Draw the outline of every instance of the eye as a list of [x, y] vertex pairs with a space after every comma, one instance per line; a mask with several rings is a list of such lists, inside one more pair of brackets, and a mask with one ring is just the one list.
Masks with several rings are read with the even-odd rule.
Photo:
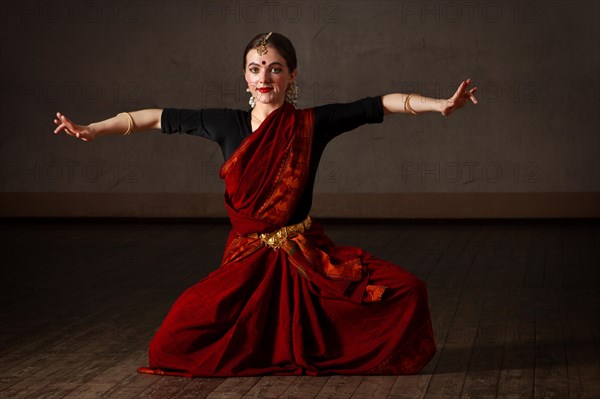
[[251, 73], [256, 73], [258, 72], [258, 68], [254, 67], [249, 69]]
[[272, 69], [273, 73], [279, 73], [283, 70], [280, 68], [274, 68]]

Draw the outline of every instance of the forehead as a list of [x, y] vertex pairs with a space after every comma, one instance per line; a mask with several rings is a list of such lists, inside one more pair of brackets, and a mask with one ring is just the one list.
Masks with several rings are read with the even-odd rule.
[[267, 45], [267, 53], [260, 55], [258, 54], [257, 49], [253, 49], [248, 52], [246, 56], [246, 61], [247, 65], [251, 63], [264, 64], [268, 65], [274, 62], [278, 62], [286, 66], [285, 60], [275, 48]]

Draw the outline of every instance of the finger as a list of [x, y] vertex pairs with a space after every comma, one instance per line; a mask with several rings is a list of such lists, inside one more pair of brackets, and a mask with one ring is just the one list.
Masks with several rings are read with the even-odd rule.
[[464, 93], [467, 85], [466, 81], [462, 81], [457, 90], [454, 97], [458, 98], [462, 96]]
[[466, 89], [472, 82], [470, 78], [467, 78], [467, 80], [463, 81], [464, 88]]
[[73, 123], [67, 118], [64, 115], [60, 117], [63, 122], [69, 129], [74, 130], [75, 130], [74, 127]]
[[60, 124], [54, 131], [55, 134], [59, 132], [61, 130], [65, 128], [65, 125], [64, 124]]
[[77, 131], [78, 130], [74, 123], [71, 121], [65, 116], [59, 113], [57, 113], [57, 114], [62, 122], [67, 126], [67, 128], [73, 132]]
[[471, 81], [470, 79], [466, 79], [468, 80], [463, 80], [458, 87], [458, 90], [455, 91], [458, 93], [460, 93], [460, 95], [464, 94], [467, 90]]
[[472, 89], [464, 92], [464, 96], [469, 96], [477, 90], [477, 87], [476, 87]]
[[65, 133], [72, 136], [75, 135], [72, 131], [67, 128], [65, 124], [61, 124], [60, 126], [56, 128], [54, 132], [55, 134], [61, 131], [62, 130], [64, 130]]
[[67, 134], [71, 136], [73, 136], [75, 135], [73, 131], [69, 130], [64, 124], [60, 124], [62, 125], [54, 131], [57, 133], [61, 130], [62, 130]]
[[471, 100], [474, 104], [477, 104], [478, 102], [476, 98], [473, 93], [477, 90], [477, 86], [470, 90], [469, 95], [469, 96]]

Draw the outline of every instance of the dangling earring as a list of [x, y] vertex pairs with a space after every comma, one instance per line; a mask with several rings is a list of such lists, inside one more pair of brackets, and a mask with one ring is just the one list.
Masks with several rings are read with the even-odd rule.
[[295, 108], [297, 103], [298, 97], [298, 86], [296, 80], [293, 80], [289, 85], [287, 89], [286, 90], [285, 97], [285, 101], [292, 104]]
[[[253, 95], [251, 95], [249, 101], [249, 105], [253, 108], [255, 107], [256, 101], [256, 100]], [[250, 88], [248, 88], [247, 87], [246, 92], [251, 92]]]

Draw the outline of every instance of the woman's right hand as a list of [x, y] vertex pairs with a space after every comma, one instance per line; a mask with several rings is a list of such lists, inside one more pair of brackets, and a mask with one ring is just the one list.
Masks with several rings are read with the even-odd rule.
[[54, 130], [54, 134], [58, 134], [62, 129], [68, 134], [75, 137], [87, 142], [94, 140], [98, 134], [88, 125], [80, 125], [73, 122], [61, 113], [57, 112], [56, 114], [58, 119], [54, 119], [54, 123], [59, 126]]

